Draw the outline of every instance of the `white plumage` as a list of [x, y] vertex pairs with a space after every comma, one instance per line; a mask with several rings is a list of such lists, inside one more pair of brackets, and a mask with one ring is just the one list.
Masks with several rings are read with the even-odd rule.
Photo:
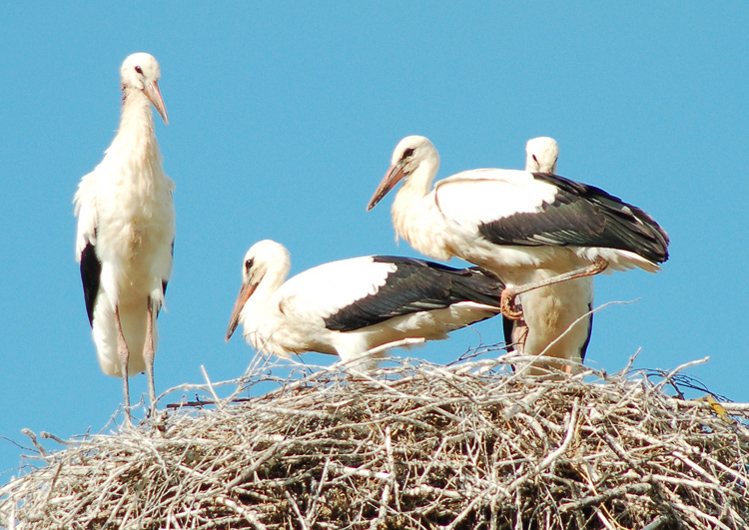
[[175, 218], [172, 194], [175, 184], [163, 171], [160, 151], [155, 134], [152, 103], [167, 125], [168, 118], [158, 85], [161, 70], [155, 58], [145, 53], [136, 53], [126, 58], [120, 70], [123, 95], [120, 126], [101, 163], [81, 180], [74, 198], [78, 227], [76, 241], [76, 257], [80, 264], [86, 304], [100, 366], [105, 374], [122, 378], [125, 404], [129, 420], [129, 397], [128, 376], [146, 370], [151, 401], [155, 400], [153, 377], [153, 358], [157, 343], [156, 317], [164, 302], [165, 289], [171, 273], [173, 244], [175, 235]]
[[[431, 142], [422, 136], [410, 136], [403, 139], [394, 150], [390, 167], [367, 207], [371, 209], [403, 178], [404, 182], [394, 200], [392, 209], [393, 223], [397, 234], [405, 239], [418, 251], [434, 259], [447, 260], [455, 256], [490, 270], [501, 277], [510, 288], [526, 284], [531, 284], [588, 267], [608, 267], [611, 271], [637, 267], [654, 273], [667, 258], [668, 237], [663, 229], [645, 212], [599, 189], [550, 174], [516, 170], [480, 169], [462, 172], [431, 185], [439, 166], [439, 155]], [[570, 296], [581, 300], [592, 297], [592, 283], [588, 283], [591, 292], [585, 292], [586, 282], [575, 281], [557, 286], [552, 297], [543, 297], [544, 290], [535, 296], [543, 305], [537, 307], [522, 294], [520, 299], [529, 328], [549, 331], [526, 338], [525, 353], [538, 352], [548, 347], [550, 336], [557, 336], [576, 311], [565, 306]], [[567, 338], [546, 351], [547, 355], [569, 358], [568, 352], [588, 331], [579, 326], [580, 330], [571, 332]], [[559, 149], [547, 141], [542, 158], [556, 158]]]
[[[520, 295], [518, 299], [523, 315], [523, 321], [504, 319], [505, 339], [511, 349], [521, 354], [534, 356], [543, 353], [547, 355], [572, 360], [577, 366], [583, 362], [592, 331], [592, 319], [593, 289], [593, 277], [587, 276], [532, 290]], [[526, 172], [555, 174], [559, 153], [558, 143], [552, 138], [546, 137], [538, 137], [528, 141], [526, 145]], [[571, 372], [572, 366], [568, 365], [566, 369]]]
[[386, 256], [367, 256], [326, 263], [307, 270], [284, 282], [290, 270], [290, 256], [285, 247], [273, 241], [263, 240], [253, 245], [246, 254], [242, 270], [242, 286], [231, 317], [226, 337], [227, 342], [239, 324], [243, 325], [245, 338], [255, 349], [283, 357], [308, 351], [335, 354], [347, 362], [378, 356], [390, 348], [446, 338], [448, 332], [498, 314], [502, 283], [476, 269], [460, 270], [417, 259]]

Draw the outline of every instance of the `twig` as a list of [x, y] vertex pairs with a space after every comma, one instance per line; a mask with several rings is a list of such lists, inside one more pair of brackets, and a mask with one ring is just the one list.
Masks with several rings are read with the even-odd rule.
[[655, 386], [655, 391], [661, 391], [667, 384], [671, 384], [674, 377], [679, 373], [685, 369], [691, 367], [706, 363], [710, 360], [709, 356], [704, 357], [704, 358], [688, 362], [678, 366], [667, 374], [662, 382], [656, 385]]
[[215, 404], [219, 409], [224, 408], [220, 400], [217, 395], [204, 366], [205, 365], [201, 365], [200, 368], [205, 381], [212, 396]]
[[248, 511], [229, 498], [221, 496], [217, 496], [216, 499], [217, 504], [223, 505], [230, 508], [243, 517], [255, 528], [258, 530], [266, 530], [266, 526], [262, 524], [254, 513]]
[[45, 448], [38, 442], [37, 437], [35, 433], [29, 429], [24, 428], [20, 431], [30, 438], [32, 443], [38, 452], [43, 456], [47, 456], [47, 452]]

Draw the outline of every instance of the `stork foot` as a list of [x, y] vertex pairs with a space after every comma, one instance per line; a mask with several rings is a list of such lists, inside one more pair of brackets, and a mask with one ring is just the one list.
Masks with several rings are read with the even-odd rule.
[[599, 274], [603, 272], [607, 269], [609, 264], [607, 260], [599, 256], [597, 256], [594, 261], [590, 266], [585, 269], [586, 273], [582, 274], [582, 276], [593, 276]]
[[516, 298], [519, 293], [517, 292], [515, 288], [506, 288], [501, 292], [500, 301], [500, 312], [507, 318], [514, 321], [519, 321], [523, 319], [523, 311], [516, 304]]

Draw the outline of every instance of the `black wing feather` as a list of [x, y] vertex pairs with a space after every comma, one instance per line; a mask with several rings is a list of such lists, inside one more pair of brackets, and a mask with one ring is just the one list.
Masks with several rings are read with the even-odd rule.
[[499, 298], [504, 285], [498, 278], [476, 267], [465, 269], [457, 269], [433, 262], [410, 258], [386, 256], [373, 256], [374, 262], [395, 263], [397, 269], [387, 277], [386, 283], [375, 294], [367, 296], [343, 308], [324, 320], [326, 328], [337, 331], [351, 331], [379, 323], [400, 316], [421, 311], [427, 311], [446, 308], [455, 303], [466, 301], [472, 301], [499, 308]]
[[591, 338], [592, 334], [592, 330], [593, 320], [594, 314], [592, 313], [593, 309], [593, 303], [591, 302], [588, 307], [588, 310], [591, 312], [588, 319], [588, 327], [587, 336], [585, 341], [581, 348], [580, 354], [581, 362], [584, 361]]
[[93, 326], [94, 309], [99, 290], [102, 265], [96, 254], [94, 245], [88, 242], [81, 255], [80, 266], [85, 302], [90, 325]]
[[599, 188], [583, 184], [555, 175], [534, 173], [535, 178], [552, 184], [559, 189], [554, 201], [543, 205], [541, 213], [520, 213], [488, 223], [482, 224], [479, 228], [481, 235], [496, 244], [526, 246], [580, 246], [613, 248], [634, 252], [656, 263], [668, 260], [668, 235], [652, 217], [642, 210], [625, 202]]
[[[162, 291], [165, 296], [166, 292], [168, 284], [168, 280], [162, 280]], [[174, 253], [174, 247], [175, 241], [173, 238], [171, 245], [171, 255], [173, 259]]]
[[503, 315], [502, 318], [503, 332], [506, 349], [508, 353], [515, 350], [513, 335], [514, 328], [519, 322], [510, 319]]

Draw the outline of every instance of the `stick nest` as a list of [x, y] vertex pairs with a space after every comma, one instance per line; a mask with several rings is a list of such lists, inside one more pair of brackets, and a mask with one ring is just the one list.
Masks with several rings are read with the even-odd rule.
[[[410, 529], [463, 528], [512, 529], [749, 529], [747, 405], [686, 400], [666, 394], [664, 387], [677, 388], [674, 372], [658, 379], [641, 372], [613, 375], [588, 370], [583, 374], [541, 379], [510, 371], [501, 359], [442, 366], [409, 359], [367, 375], [332, 367], [315, 371], [294, 369], [279, 387], [262, 396], [237, 400], [238, 395], [270, 374], [267, 366], [249, 370], [232, 395], [207, 407], [188, 403], [132, 428], [68, 443], [68, 448], [40, 457], [46, 464], [0, 488], [0, 525], [17, 529], [238, 529], [387, 528]], [[203, 391], [215, 397], [214, 385], [207, 384]]]

